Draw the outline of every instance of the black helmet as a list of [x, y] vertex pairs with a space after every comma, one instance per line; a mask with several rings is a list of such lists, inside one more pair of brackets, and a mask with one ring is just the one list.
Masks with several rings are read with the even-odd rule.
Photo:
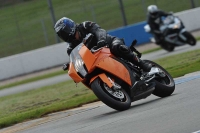
[[56, 23], [54, 27], [54, 28], [56, 32], [60, 38], [67, 42], [71, 42], [74, 38], [75, 40], [75, 37], [76, 25], [74, 21], [66, 17], [62, 17], [64, 18], [59, 19]]

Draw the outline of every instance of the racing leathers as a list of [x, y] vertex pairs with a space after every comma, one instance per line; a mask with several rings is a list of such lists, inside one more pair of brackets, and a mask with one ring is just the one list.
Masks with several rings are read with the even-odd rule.
[[153, 34], [157, 44], [158, 44], [160, 43], [162, 39], [162, 34], [161, 36], [160, 29], [159, 29], [161, 22], [162, 24], [162, 16], [167, 16], [171, 14], [169, 13], [167, 13], [163, 11], [159, 10], [154, 14], [153, 15], [149, 13], [148, 15], [147, 22], [149, 25], [151, 29], [151, 33]]

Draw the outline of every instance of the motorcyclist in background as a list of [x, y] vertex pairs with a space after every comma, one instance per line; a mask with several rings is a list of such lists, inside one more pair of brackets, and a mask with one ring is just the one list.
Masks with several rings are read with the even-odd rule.
[[151, 29], [151, 32], [154, 36], [156, 43], [156, 44], [160, 44], [161, 40], [162, 40], [162, 36], [160, 31], [159, 28], [160, 25], [162, 21], [161, 22], [161, 18], [162, 16], [166, 16], [171, 15], [171, 13], [167, 13], [163, 11], [158, 9], [156, 5], [149, 5], [147, 9], [148, 13], [147, 22], [149, 25]]
[[103, 29], [97, 24], [94, 22], [89, 21], [85, 21], [79, 24], [74, 24], [76, 23], [72, 20], [66, 17], [63, 17], [57, 21], [54, 27], [55, 30], [58, 36], [63, 40], [69, 44], [67, 50], [68, 55], [70, 55], [71, 51], [79, 44], [82, 42], [83, 38], [85, 38], [87, 34], [92, 33], [94, 36], [90, 44], [93, 44], [89, 46], [87, 46], [89, 50], [90, 49], [94, 48], [97, 49], [104, 46], [108, 46], [110, 49], [111, 53], [118, 57], [124, 58], [125, 59], [137, 65], [143, 69], [144, 71], [149, 72], [152, 66], [150, 64], [143, 61], [134, 54], [129, 47], [125, 45], [123, 40], [116, 37], [110, 35]]

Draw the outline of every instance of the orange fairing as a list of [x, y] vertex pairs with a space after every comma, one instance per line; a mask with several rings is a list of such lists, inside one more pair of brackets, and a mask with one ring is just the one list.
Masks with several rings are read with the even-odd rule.
[[131, 86], [132, 85], [129, 73], [127, 69], [119, 62], [110, 57], [106, 56], [108, 57], [102, 58], [101, 59], [101, 60], [95, 64], [96, 66], [97, 67], [102, 69], [110, 73], [111, 73], [116, 76], [123, 80]]
[[84, 44], [79, 52], [80, 55], [84, 61], [85, 65], [88, 71], [89, 70], [90, 70], [96, 58], [95, 57], [88, 48], [87, 48]]
[[112, 88], [113, 85], [106, 75], [103, 73], [101, 74], [100, 74], [94, 77], [90, 80], [90, 84], [91, 83], [98, 77], [105, 83], [107, 84], [109, 88]]
[[77, 73], [75, 69], [73, 64], [71, 62], [70, 64], [68, 73], [71, 78], [77, 83], [82, 81], [83, 80]]

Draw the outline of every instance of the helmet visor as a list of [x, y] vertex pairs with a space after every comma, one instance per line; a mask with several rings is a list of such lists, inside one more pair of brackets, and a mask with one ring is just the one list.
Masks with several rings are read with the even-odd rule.
[[75, 36], [64, 31], [60, 31], [58, 34], [59, 37], [66, 42], [71, 43], [75, 38]]
[[149, 13], [152, 15], [150, 16], [156, 17], [158, 14], [158, 12]]

